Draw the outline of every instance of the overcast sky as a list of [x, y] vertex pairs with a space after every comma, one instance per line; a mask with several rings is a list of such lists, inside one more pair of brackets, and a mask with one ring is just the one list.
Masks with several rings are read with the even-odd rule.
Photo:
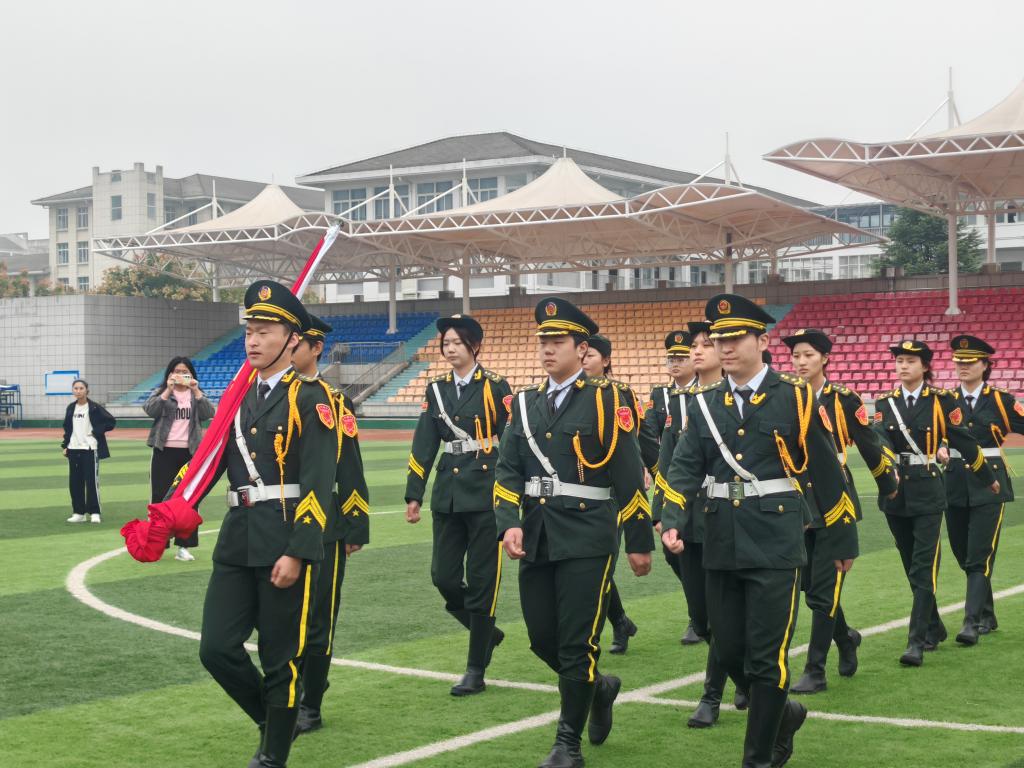
[[[721, 158], [726, 130], [741, 180], [825, 203], [841, 202], [846, 190], [761, 161], [761, 154], [797, 139], [824, 136], [869, 140], [904, 138], [945, 98], [947, 67], [952, 66], [959, 110], [965, 121], [999, 101], [1024, 77], [1024, 19], [1012, 3], [895, 1], [807, 2], [797, 0], [690, 2], [519, 0], [515, 3], [382, 0], [356, 2], [183, 0], [174, 3], [20, 0], [0, 7], [0, 231], [46, 235], [46, 216], [28, 200], [90, 184], [92, 170], [161, 164], [171, 178], [198, 172], [291, 184], [297, 175], [453, 134], [507, 129], [529, 138], [694, 172], [706, 171]], [[944, 112], [928, 127], [945, 129]]]

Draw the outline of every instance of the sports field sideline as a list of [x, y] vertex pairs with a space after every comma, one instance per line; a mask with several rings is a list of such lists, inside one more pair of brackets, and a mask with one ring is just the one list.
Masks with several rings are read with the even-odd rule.
[[[199, 666], [196, 642], [214, 532], [225, 509], [218, 491], [201, 508], [206, 533], [194, 564], [166, 559], [144, 566], [119, 553], [121, 523], [145, 513], [150, 450], [139, 440], [112, 439], [112, 458], [101, 465], [102, 525], [67, 526], [66, 466], [54, 439], [0, 440], [0, 615], [0, 766], [233, 766], [256, 745], [256, 730]], [[530, 653], [518, 605], [515, 563], [506, 562], [498, 611], [499, 625], [509, 634], [490, 667], [486, 694], [455, 700], [447, 692], [464, 665], [464, 632], [446, 613], [429, 577], [430, 521], [410, 527], [402, 515], [407, 440], [364, 441], [372, 509], [371, 546], [351, 559], [346, 579], [331, 689], [324, 702], [325, 729], [299, 739], [290, 758], [295, 766], [528, 766], [549, 747], [558, 704], [554, 676]], [[1024, 674], [1024, 533], [1020, 526], [1022, 501], [1009, 505], [995, 573], [1000, 629], [969, 650], [947, 641], [917, 670], [898, 666], [911, 599], [889, 532], [870, 498], [871, 478], [859, 462], [855, 471], [867, 513], [861, 528], [861, 554], [843, 594], [850, 625], [866, 631], [858, 675], [840, 679], [831, 653], [828, 692], [803, 699], [813, 716], [798, 736], [792, 766], [1024, 766], [1024, 705], [1017, 689]], [[603, 747], [583, 746], [588, 766], [734, 765], [739, 757], [744, 715], [729, 712], [708, 732], [685, 729], [685, 717], [701, 691], [705, 649], [677, 643], [687, 619], [679, 585], [657, 552], [653, 575], [637, 580], [623, 566], [617, 570], [626, 610], [641, 628], [625, 657], [602, 656], [602, 668], [624, 678], [613, 734]], [[954, 606], [962, 600], [964, 579], [947, 548], [940, 576], [939, 605]], [[803, 610], [791, 667], [798, 675], [808, 630]], [[945, 617], [952, 638], [960, 622], [956, 607]], [[1014, 450], [1013, 464], [1024, 471], [1024, 451]]]

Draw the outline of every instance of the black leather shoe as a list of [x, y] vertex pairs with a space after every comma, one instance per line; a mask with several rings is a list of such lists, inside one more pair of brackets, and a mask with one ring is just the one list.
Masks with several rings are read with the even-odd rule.
[[977, 644], [979, 639], [979, 634], [978, 629], [972, 622], [965, 622], [960, 631], [955, 638], [956, 642], [965, 646], [973, 646]]
[[323, 724], [320, 711], [309, 708], [304, 705], [300, 705], [298, 717], [296, 723], [296, 736], [306, 733], [321, 729]]
[[622, 655], [627, 651], [629, 638], [636, 635], [638, 628], [628, 617], [623, 616], [621, 620], [613, 626], [613, 639], [609, 649], [610, 654]]
[[600, 745], [604, 743], [612, 730], [613, 720], [613, 706], [621, 688], [621, 680], [617, 677], [609, 675], [601, 675], [596, 684], [588, 722], [588, 738], [591, 744]]
[[459, 697], [473, 695], [483, 692], [486, 688], [486, 684], [484, 678], [484, 669], [469, 667], [466, 671], [461, 680], [452, 687], [450, 692], [452, 696]]
[[914, 645], [909, 645], [899, 659], [900, 664], [904, 666], [920, 667], [923, 663], [923, 650], [926, 650], [922, 646]]
[[790, 688], [790, 692], [796, 694], [813, 694], [827, 690], [827, 684], [826, 677], [823, 671], [817, 670], [809, 670], [805, 669], [800, 679]]
[[719, 717], [719, 704], [715, 704], [701, 700], [698, 705], [687, 721], [688, 728], [708, 728], [714, 725], [717, 721]]
[[744, 711], [748, 709], [750, 703], [748, 693], [737, 688], [735, 692], [733, 705], [737, 711]]
[[570, 747], [560, 744], [555, 744], [548, 755], [538, 768], [583, 768], [584, 764], [584, 760], [579, 747]]
[[690, 622], [680, 640], [682, 645], [695, 645], [704, 641], [695, 631], [692, 622]]
[[802, 704], [792, 700], [788, 700], [785, 708], [772, 754], [771, 768], [779, 768], [788, 762], [793, 753], [795, 733], [800, 729], [807, 717], [807, 708]]
[[839, 654], [838, 671], [841, 677], [852, 677], [856, 672], [858, 668], [858, 660], [857, 651], [862, 642], [862, 635], [856, 630], [852, 628], [848, 630], [848, 642], [844, 641], [841, 645], [837, 643]]

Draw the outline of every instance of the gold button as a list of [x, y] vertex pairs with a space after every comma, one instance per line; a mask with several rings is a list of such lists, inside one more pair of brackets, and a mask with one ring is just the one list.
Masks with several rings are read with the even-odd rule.
[[783, 505], [779, 505], [778, 508], [778, 512], [782, 513], [783, 511], [784, 513], [784, 507]]
[[812, 488], [813, 486], [811, 481], [808, 481], [806, 484], [806, 488]]
[[737, 430], [737, 435], [741, 437], [745, 435], [745, 431], [742, 427]]
[[742, 460], [743, 456], [742, 453], [737, 453], [735, 456], [736, 460]]
[[552, 433], [548, 432], [546, 433], [545, 434], [545, 438], [550, 440], [552, 437]]
[[250, 431], [252, 435], [256, 435], [257, 433], [257, 428], [253, 427]]
[[579, 508], [582, 510], [584, 510], [586, 509], [586, 505], [584, 502], [580, 502], [579, 504]]
[[539, 499], [539, 503], [542, 505], [546, 504], [546, 498], [542, 497]]
[[734, 482], [741, 482], [741, 477], [739, 476], [734, 476]]
[[277, 427], [277, 431], [279, 431], [279, 432], [283, 430], [283, 426], [279, 425]]
[[488, 470], [488, 465], [483, 463], [482, 468], [484, 471]]
[[968, 427], [972, 427], [973, 426], [973, 422], [968, 422]]
[[250, 452], [250, 456], [252, 459], [256, 459], [257, 457], [257, 456], [256, 452]]
[[733, 505], [734, 507], [738, 507], [742, 504], [741, 503], [739, 499], [735, 499], [734, 501], [733, 499]]
[[460, 468], [456, 467], [453, 470], [454, 475], [459, 473], [459, 469]]
[[460, 419], [460, 418], [457, 414], [454, 419], [455, 421], [459, 421]]

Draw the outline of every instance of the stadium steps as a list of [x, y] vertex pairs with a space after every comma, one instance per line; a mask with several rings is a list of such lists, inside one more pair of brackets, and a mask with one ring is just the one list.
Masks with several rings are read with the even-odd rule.
[[365, 413], [368, 405], [372, 411], [374, 405], [387, 405], [390, 398], [398, 394], [398, 392], [410, 384], [431, 366], [429, 361], [415, 361], [385, 384], [362, 404], [362, 408]]

